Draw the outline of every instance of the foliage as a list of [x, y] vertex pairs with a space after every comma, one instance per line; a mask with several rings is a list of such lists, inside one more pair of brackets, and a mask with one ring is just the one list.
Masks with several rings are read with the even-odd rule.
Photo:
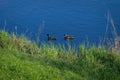
[[79, 49], [70, 45], [67, 46], [67, 48], [63, 45], [53, 45], [52, 43], [48, 44], [44, 43], [39, 46], [34, 42], [31, 41], [24, 37], [24, 35], [18, 36], [14, 35], [16, 34], [11, 34], [11, 35], [4, 31], [0, 31], [0, 80], [120, 80], [120, 56], [119, 52], [109, 51], [104, 47], [89, 46], [89, 47], [84, 45], [80, 45]]
[[12, 44], [10, 38], [10, 37], [8, 33], [4, 31], [0, 31], [0, 48], [12, 49], [11, 48]]

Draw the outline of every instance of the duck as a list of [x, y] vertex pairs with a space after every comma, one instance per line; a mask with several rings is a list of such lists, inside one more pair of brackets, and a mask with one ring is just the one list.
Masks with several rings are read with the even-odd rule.
[[48, 42], [50, 40], [56, 40], [56, 37], [52, 36], [51, 36], [48, 34], [46, 34]]
[[65, 34], [64, 35], [64, 40], [73, 40], [74, 38], [75, 37]]

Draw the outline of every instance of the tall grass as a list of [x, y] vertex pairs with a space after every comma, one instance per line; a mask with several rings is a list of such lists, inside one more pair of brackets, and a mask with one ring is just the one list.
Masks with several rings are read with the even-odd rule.
[[[107, 25], [106, 25], [106, 31], [105, 31], [105, 35], [103, 40], [103, 44], [104, 42], [107, 44], [107, 47], [109, 51], [113, 51], [114, 52], [114, 51], [120, 52], [120, 36], [117, 34], [117, 32], [114, 21], [110, 15], [109, 11], [107, 15]], [[109, 23], [111, 25], [112, 28], [112, 31], [111, 31], [112, 32], [112, 40], [108, 38], [107, 38], [107, 33], [109, 28]], [[107, 39], [106, 38], [107, 38]]]
[[74, 47], [68, 44], [68, 45], [67, 49], [64, 45], [55, 45], [51, 43], [48, 44], [44, 43], [39, 46], [38, 46], [36, 42], [33, 42], [27, 39], [24, 35], [16, 36], [14, 33], [10, 34], [3, 30], [1, 31], [0, 32], [0, 78], [2, 80], [120, 80], [120, 56], [119, 52], [115, 51], [111, 51], [107, 50], [108, 49], [103, 46], [100, 46], [98, 47], [94, 45], [89, 46], [89, 47], [84, 45], [80, 45], [79, 48]]

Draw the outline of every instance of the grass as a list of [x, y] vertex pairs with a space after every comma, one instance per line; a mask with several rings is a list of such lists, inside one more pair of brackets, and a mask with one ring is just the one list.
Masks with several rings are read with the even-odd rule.
[[[78, 74], [73, 72], [70, 70], [65, 69], [61, 70], [62, 68], [62, 64], [66, 64], [64, 65], [63, 66], [65, 67], [69, 65], [64, 62], [62, 62], [58, 60], [58, 61], [56, 60], [48, 59], [41, 57], [43, 58], [33, 57], [29, 56], [25, 54], [19, 53], [15, 51], [11, 51], [1, 50], [0, 57], [0, 61], [1, 59], [0, 64], [0, 80], [74, 80], [72, 79], [77, 80], [82, 79]], [[61, 64], [61, 69], [58, 68], [58, 66], [59, 68]], [[58, 63], [59, 65], [59, 66], [57, 65]]]
[[101, 47], [91, 46], [87, 47], [83, 45], [80, 45], [79, 49], [76, 49], [76, 48], [69, 45], [68, 48], [65, 48], [64, 45], [56, 45], [58, 46], [51, 44], [42, 44], [39, 46], [34, 42], [32, 42], [24, 37], [23, 35], [18, 37], [16, 35], [12, 34], [8, 34], [8, 33], [4, 31], [0, 31], [0, 80], [120, 80], [120, 53], [117, 51], [113, 51], [111, 52], [106, 49], [107, 48]]

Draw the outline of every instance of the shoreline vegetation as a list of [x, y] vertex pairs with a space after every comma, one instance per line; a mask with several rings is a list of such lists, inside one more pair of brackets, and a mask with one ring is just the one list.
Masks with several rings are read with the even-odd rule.
[[[113, 20], [108, 17], [107, 26], [106, 28], [105, 37], [102, 44], [98, 46], [92, 45], [86, 46], [85, 44], [81, 44], [78, 48], [74, 47], [69, 44], [68, 43], [67, 48], [63, 45], [62, 44], [58, 45], [53, 45], [55, 44], [49, 43], [50, 44], [45, 43], [38, 45], [39, 41], [39, 35], [37, 38], [37, 41], [33, 42], [34, 41], [29, 40], [23, 35], [17, 35], [17, 27], [15, 27], [15, 34], [13, 33], [9, 34], [6, 30], [5, 32], [5, 27], [4, 25], [4, 30], [0, 30], [0, 80], [120, 80], [120, 38], [117, 34], [114, 24]], [[113, 31], [114, 35], [112, 41], [110, 40], [105, 40], [108, 27], [108, 23], [112, 23]], [[39, 34], [40, 36], [41, 31], [39, 29]], [[103, 44], [104, 42], [106, 45], [105, 47]]]
[[79, 48], [71, 47], [73, 46], [69, 45], [68, 46], [67, 50], [64, 45], [55, 45], [51, 43], [49, 44], [41, 44], [39, 47], [38, 44], [35, 42], [33, 42], [27, 39], [24, 35], [18, 36], [17, 37], [14, 33], [10, 34], [7, 32], [1, 29], [0, 34], [0, 80], [120, 80], [120, 53], [118, 49], [120, 45], [109, 47], [111, 48], [107, 48], [103, 46], [98, 46], [98, 47], [94, 45], [89, 47], [84, 45], [80, 45]]

